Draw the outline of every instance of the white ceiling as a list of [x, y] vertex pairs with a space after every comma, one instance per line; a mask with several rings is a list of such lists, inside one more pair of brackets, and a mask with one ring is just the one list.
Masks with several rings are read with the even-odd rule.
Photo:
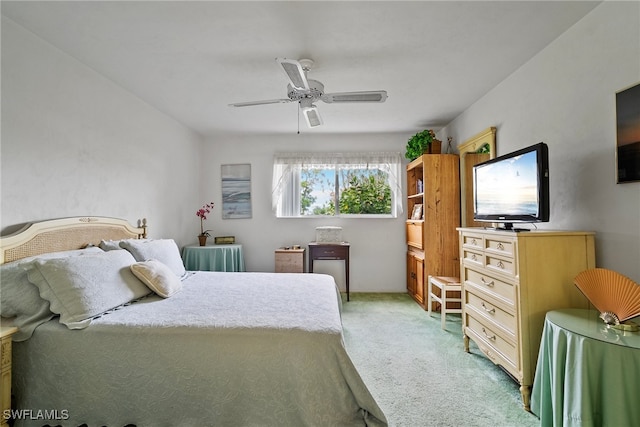
[[298, 130], [298, 108], [296, 103], [230, 108], [229, 103], [286, 97], [286, 76], [273, 59], [277, 57], [314, 59], [315, 64], [308, 76], [324, 83], [326, 92], [387, 90], [389, 97], [384, 104], [318, 104], [325, 125], [309, 130], [301, 117], [301, 133], [412, 132], [426, 128], [440, 129], [593, 9], [599, 2], [575, 1], [467, 1], [376, 1], [372, 2], [308, 1], [192, 1], [134, 1], [18, 2], [2, 1], [2, 14], [36, 34], [150, 104], [205, 136], [223, 133], [291, 133]]

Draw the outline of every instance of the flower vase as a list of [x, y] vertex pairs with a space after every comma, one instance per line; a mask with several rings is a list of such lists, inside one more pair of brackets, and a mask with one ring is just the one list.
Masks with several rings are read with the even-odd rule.
[[199, 245], [202, 246], [206, 246], [207, 236], [205, 235], [199, 235], [198, 237], [199, 241]]

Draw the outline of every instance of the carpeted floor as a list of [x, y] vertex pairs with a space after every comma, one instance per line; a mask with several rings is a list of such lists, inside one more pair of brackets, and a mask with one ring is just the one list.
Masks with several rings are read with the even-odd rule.
[[447, 315], [447, 331], [441, 330], [439, 313], [434, 313], [431, 317], [406, 294], [352, 293], [350, 302], [343, 303], [343, 323], [347, 350], [372, 394], [386, 415], [391, 427], [460, 426], [516, 427], [539, 426], [539, 419], [523, 410], [518, 384], [485, 357], [472, 342], [471, 353], [464, 353], [460, 315]]

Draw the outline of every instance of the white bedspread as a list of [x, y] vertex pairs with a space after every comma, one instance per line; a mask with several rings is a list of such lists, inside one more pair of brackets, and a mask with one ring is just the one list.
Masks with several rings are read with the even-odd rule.
[[315, 274], [232, 273], [198, 272], [185, 280], [183, 291], [167, 299], [152, 296], [94, 320], [87, 329], [69, 330], [55, 319], [37, 328], [31, 339], [14, 344], [14, 386], [18, 407], [34, 418], [40, 410], [60, 414], [61, 420], [18, 420], [16, 426], [51, 425], [75, 426], [80, 425], [118, 427], [133, 423], [139, 427], [180, 426], [386, 426], [385, 417], [366, 387], [346, 352], [343, 341], [339, 299], [333, 277]]

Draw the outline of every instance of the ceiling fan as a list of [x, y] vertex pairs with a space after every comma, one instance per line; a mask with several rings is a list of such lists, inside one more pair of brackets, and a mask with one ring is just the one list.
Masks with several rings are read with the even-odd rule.
[[287, 88], [287, 98], [257, 101], [228, 104], [233, 107], [240, 107], [281, 103], [298, 102], [309, 127], [315, 127], [323, 124], [323, 121], [314, 102], [320, 100], [326, 103], [337, 103], [384, 102], [387, 98], [387, 92], [383, 90], [375, 91], [367, 91], [324, 93], [324, 85], [319, 81], [307, 78], [307, 73], [312, 67], [314, 62], [309, 59], [292, 60], [285, 58], [276, 58], [277, 62], [281, 65], [289, 81]]

